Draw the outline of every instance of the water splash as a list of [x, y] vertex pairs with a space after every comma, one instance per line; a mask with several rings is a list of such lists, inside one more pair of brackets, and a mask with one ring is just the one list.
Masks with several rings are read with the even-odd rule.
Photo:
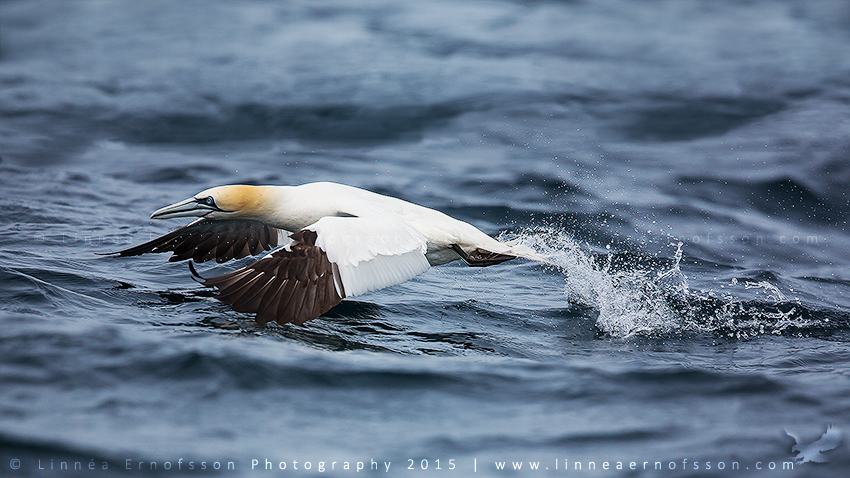
[[675, 251], [671, 259], [655, 260], [656, 266], [644, 266], [633, 264], [615, 266], [610, 248], [601, 253], [593, 252], [589, 247], [581, 245], [562, 230], [538, 228], [505, 234], [501, 239], [525, 245], [546, 256], [565, 279], [564, 294], [568, 301], [592, 307], [599, 312], [596, 325], [602, 332], [614, 337], [625, 338], [637, 335], [653, 336], [689, 332], [709, 332], [735, 338], [743, 338], [766, 334], [781, 334], [821, 327], [829, 323], [828, 319], [815, 319], [797, 299], [790, 300], [776, 285], [766, 281], [731, 281], [731, 286], [763, 293], [764, 297], [753, 300], [745, 300], [727, 291], [721, 294], [711, 291], [692, 290], [680, 266], [683, 256], [683, 244], [679, 242], [669, 244]]
[[562, 231], [547, 229], [535, 229], [522, 232], [514, 239], [546, 256], [563, 272], [566, 283], [563, 291], [569, 301], [589, 306], [599, 311], [597, 326], [604, 332], [616, 337], [626, 337], [637, 334], [666, 333], [681, 329], [682, 320], [665, 299], [669, 284], [676, 284], [668, 289], [684, 294], [688, 291], [687, 281], [679, 268], [679, 262], [682, 256], [681, 244], [678, 245], [674, 264], [670, 269], [660, 272], [648, 270], [616, 270], [612, 267], [611, 254], [594, 255]]
[[[769, 282], [765, 281], [753, 282], [748, 281], [743, 283], [746, 290], [759, 289], [764, 291], [768, 296], [771, 299], [775, 302], [783, 302], [787, 300], [786, 296], [781, 291], [779, 288]], [[733, 285], [738, 283], [737, 278], [732, 280]]]

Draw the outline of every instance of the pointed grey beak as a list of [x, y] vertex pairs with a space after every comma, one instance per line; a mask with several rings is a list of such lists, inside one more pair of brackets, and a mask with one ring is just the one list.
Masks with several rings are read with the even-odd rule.
[[164, 219], [180, 217], [201, 217], [219, 209], [214, 206], [210, 206], [194, 198], [190, 198], [162, 208], [152, 213], [149, 219]]

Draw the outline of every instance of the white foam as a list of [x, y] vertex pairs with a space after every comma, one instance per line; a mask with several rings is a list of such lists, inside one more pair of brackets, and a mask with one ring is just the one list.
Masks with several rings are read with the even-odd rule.
[[[671, 243], [670, 248], [674, 251], [671, 265], [661, 270], [627, 266], [624, 270], [611, 268], [611, 254], [595, 254], [562, 231], [549, 228], [539, 228], [519, 232], [500, 239], [522, 244], [546, 256], [563, 275], [565, 283], [564, 292], [567, 301], [592, 307], [599, 312], [596, 324], [601, 331], [614, 337], [625, 338], [636, 335], [655, 335], [682, 332], [718, 332], [738, 338], [770, 333], [779, 335], [789, 329], [819, 325], [801, 316], [802, 306], [788, 306], [789, 300], [777, 286], [768, 282], [742, 281], [732, 280], [731, 286], [743, 286], [744, 290], [758, 289], [766, 295], [755, 304], [726, 293], [719, 295], [713, 291], [690, 290], [687, 278], [679, 267], [683, 254], [683, 243]], [[779, 305], [790, 308], [784, 312]]]
[[611, 270], [609, 256], [602, 256], [603, 261], [599, 261], [588, 251], [564, 232], [550, 229], [535, 229], [520, 233], [514, 240], [544, 255], [562, 271], [566, 282], [564, 290], [567, 300], [589, 306], [599, 311], [597, 326], [604, 332], [616, 337], [626, 337], [640, 333], [670, 332], [681, 327], [681, 320], [675, 312], [671, 310], [663, 296], [665, 285], [671, 282], [677, 283], [682, 293], [687, 293], [687, 283], [678, 266], [681, 255], [681, 244], [677, 252], [675, 265], [669, 270], [660, 273], [646, 270], [618, 271]]

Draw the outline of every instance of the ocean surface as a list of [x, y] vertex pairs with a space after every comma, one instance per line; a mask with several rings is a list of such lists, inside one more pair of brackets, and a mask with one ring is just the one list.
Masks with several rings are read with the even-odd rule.
[[[847, 477], [850, 473], [850, 5], [846, 0], [312, 1], [5, 1], [0, 2], [0, 476], [708, 476]], [[343, 182], [435, 208], [502, 238], [517, 240], [553, 257], [553, 266], [519, 260], [481, 269], [452, 262], [401, 285], [351, 299], [304, 326], [259, 326], [192, 281], [186, 263], [169, 263], [164, 253], [122, 259], [96, 255], [146, 241], [185, 224], [183, 220], [149, 221], [150, 212], [212, 186], [232, 183], [293, 185], [313, 181]], [[831, 426], [834, 439], [815, 464], [792, 448], [817, 441]], [[198, 266], [203, 275], [222, 273], [248, 262]]]

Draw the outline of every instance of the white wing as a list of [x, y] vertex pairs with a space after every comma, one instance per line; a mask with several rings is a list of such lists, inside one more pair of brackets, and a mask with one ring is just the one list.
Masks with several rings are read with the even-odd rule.
[[403, 219], [392, 216], [369, 216], [367, 217], [326, 217], [305, 228], [317, 233], [316, 246], [325, 251], [329, 261], [337, 265], [343, 285], [344, 291], [337, 291], [342, 297], [350, 297], [404, 282], [428, 270], [430, 265], [426, 257], [427, 243], [425, 237]]

